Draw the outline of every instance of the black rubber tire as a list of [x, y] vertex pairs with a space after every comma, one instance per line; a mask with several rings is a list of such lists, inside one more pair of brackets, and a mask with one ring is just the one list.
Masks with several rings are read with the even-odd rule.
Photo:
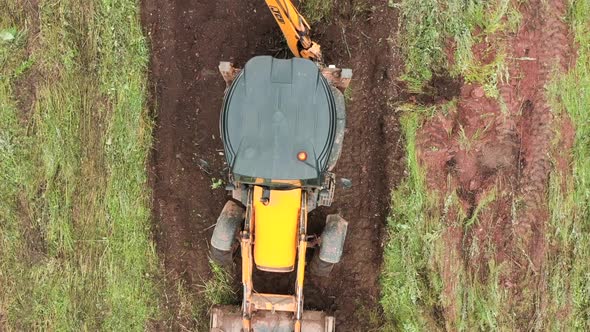
[[310, 273], [316, 276], [322, 277], [326, 277], [330, 275], [335, 264], [329, 263], [324, 261], [320, 259], [319, 254], [319, 248], [316, 248], [312, 259], [310, 263], [310, 267], [309, 269]]
[[232, 251], [225, 251], [212, 247], [210, 247], [210, 258], [216, 263], [224, 268], [229, 269], [233, 268], [233, 256]]

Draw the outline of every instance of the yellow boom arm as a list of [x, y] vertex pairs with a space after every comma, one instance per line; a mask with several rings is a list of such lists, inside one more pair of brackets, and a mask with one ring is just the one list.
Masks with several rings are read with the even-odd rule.
[[281, 29], [287, 41], [289, 48], [296, 57], [300, 57], [320, 62], [322, 59], [320, 45], [312, 41], [310, 37], [310, 26], [301, 14], [297, 10], [290, 0], [265, 0], [267, 5]]

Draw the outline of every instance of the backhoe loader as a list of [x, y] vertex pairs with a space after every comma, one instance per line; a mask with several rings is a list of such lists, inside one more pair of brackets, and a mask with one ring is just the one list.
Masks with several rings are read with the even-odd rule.
[[[235, 257], [241, 256], [242, 296], [242, 307], [218, 306], [211, 308], [210, 331], [219, 332], [292, 332], [335, 332], [335, 319], [323, 312], [304, 310], [303, 288], [308, 248], [315, 247], [308, 269], [310, 273], [326, 277], [342, 256], [348, 222], [338, 215], [329, 215], [320, 237], [308, 235], [308, 213], [319, 206], [331, 206], [336, 183], [333, 170], [340, 155], [344, 136], [346, 114], [344, 92], [353, 76], [350, 70], [323, 66], [319, 45], [311, 40], [309, 25], [289, 0], [266, 0], [267, 5], [286, 38], [288, 45], [295, 57], [287, 60], [263, 56], [253, 57], [242, 69], [234, 68], [231, 63], [221, 61], [219, 69], [227, 85], [220, 118], [220, 130], [229, 171], [227, 189], [233, 197], [225, 205], [216, 223], [211, 240], [210, 257], [223, 266], [232, 266]], [[294, 294], [266, 294], [256, 292], [253, 286], [254, 269], [279, 274], [296, 273]]]

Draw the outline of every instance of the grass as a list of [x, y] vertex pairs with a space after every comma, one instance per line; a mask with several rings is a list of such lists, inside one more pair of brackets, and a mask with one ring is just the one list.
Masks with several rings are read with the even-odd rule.
[[181, 280], [176, 282], [176, 290], [173, 296], [177, 299], [176, 307], [173, 311], [173, 315], [169, 319], [169, 326], [178, 328], [179, 327], [184, 330], [207, 331], [209, 327], [209, 310], [213, 304], [228, 305], [238, 305], [238, 299], [232, 288], [232, 277], [230, 273], [212, 261], [210, 261], [210, 265], [213, 275], [199, 286], [200, 290], [195, 292], [191, 287]]
[[590, 255], [590, 115], [587, 108], [590, 102], [590, 3], [586, 1], [571, 1], [570, 6], [570, 22], [577, 46], [578, 55], [576, 65], [566, 74], [558, 75], [548, 87], [549, 94], [552, 100], [557, 116], [570, 118], [575, 128], [575, 140], [572, 153], [573, 161], [573, 176], [566, 174], [561, 170], [555, 169], [552, 174], [550, 189], [551, 217], [551, 226], [550, 239], [559, 245], [560, 251], [551, 257], [554, 268], [551, 270], [549, 285], [553, 300], [551, 304], [552, 311], [568, 318], [552, 322], [554, 330], [567, 330], [584, 331], [590, 329], [590, 263], [588, 259]]
[[[208, 328], [208, 308], [214, 303], [229, 304], [236, 298], [230, 287], [232, 279], [218, 267], [212, 264], [213, 277], [203, 283], [201, 292], [177, 280], [175, 290], [158, 284], [164, 277], [160, 275], [150, 227], [150, 191], [147, 185], [146, 163], [151, 145], [152, 123], [146, 104], [147, 67], [149, 54], [139, 21], [139, 2], [135, 0], [41, 0], [37, 14], [18, 0], [0, 0], [0, 177], [0, 276], [0, 330], [65, 330], [143, 331], [150, 328], [153, 319], [178, 329], [178, 321], [189, 322], [200, 331]], [[30, 88], [36, 92], [29, 97], [21, 92]], [[216, 179], [211, 186], [219, 187], [222, 183]]]
[[[4, 0], [0, 2], [0, 31], [15, 31], [16, 39], [0, 41], [1, 78], [0, 83], [0, 167], [3, 185], [0, 191], [0, 280], [3, 288], [0, 298], [0, 313], [4, 320], [1, 325], [10, 330], [99, 330], [120, 331], [145, 330], [150, 320], [158, 317], [158, 291], [153, 278], [158, 272], [155, 252], [150, 233], [150, 207], [145, 166], [151, 143], [151, 122], [145, 104], [148, 52], [138, 18], [138, 2], [133, 0], [110, 1], [40, 0], [38, 16], [20, 1]], [[29, 101], [20, 91], [31, 86], [36, 90]]]
[[351, 0], [344, 2], [339, 2], [335, 0], [301, 0], [299, 8], [302, 14], [311, 26], [314, 28], [314, 24], [324, 21], [325, 22], [333, 22], [334, 17], [337, 15], [345, 17], [351, 21], [364, 20], [368, 18], [375, 11], [376, 7], [365, 0]]
[[[420, 93], [431, 79], [435, 73], [448, 73], [454, 76], [461, 76], [468, 82], [474, 82], [481, 83], [489, 96], [497, 97], [496, 83], [506, 75], [504, 66], [505, 54], [504, 50], [484, 50], [493, 55], [493, 60], [488, 63], [482, 64], [473, 56], [473, 46], [483, 41], [488, 37], [498, 32], [503, 31], [516, 30], [521, 17], [510, 0], [496, 0], [492, 1], [472, 0], [465, 1], [455, 0], [443, 2], [412, 0], [404, 0], [394, 5], [400, 10], [400, 20], [401, 30], [400, 43], [405, 62], [405, 69], [402, 79], [407, 83], [409, 91]], [[448, 45], [453, 45], [454, 53], [450, 55], [454, 61], [450, 62], [445, 50]]]
[[[388, 223], [389, 240], [384, 252], [384, 266], [381, 280], [382, 292], [382, 303], [389, 330], [417, 331], [432, 330], [495, 330], [510, 323], [503, 304], [507, 297], [497, 284], [503, 267], [490, 260], [485, 268], [487, 276], [486, 282], [475, 276], [466, 262], [454, 266], [453, 280], [442, 280], [446, 261], [462, 261], [460, 252], [448, 248], [447, 237], [457, 236], [455, 229], [459, 231], [459, 236], [477, 224], [480, 212], [491, 208], [497, 193], [493, 191], [476, 207], [471, 216], [467, 215], [455, 193], [431, 192], [426, 189], [424, 169], [417, 163], [416, 132], [423, 121], [439, 111], [446, 115], [457, 107], [455, 100], [444, 105], [424, 109], [414, 106], [406, 107], [401, 122], [406, 143], [407, 177], [392, 194], [391, 213]], [[497, 49], [490, 63], [481, 64], [473, 54], [473, 47], [495, 33], [515, 30], [521, 18], [510, 1], [461, 1], [455, 0], [446, 2], [405, 0], [395, 4], [400, 12], [402, 54], [405, 58], [405, 71], [402, 77], [411, 92], [421, 93], [434, 75], [442, 73], [463, 77], [466, 82], [481, 83], [488, 96], [497, 97], [496, 84], [504, 77], [505, 52]], [[472, 243], [462, 248], [470, 258], [481, 254], [478, 250], [493, 250], [490, 244]], [[459, 144], [467, 151], [483, 132], [478, 131], [471, 137], [459, 135]], [[449, 57], [445, 51], [450, 45], [455, 52]]]
[[408, 173], [407, 179], [392, 193], [392, 210], [391, 215], [388, 219], [389, 239], [384, 251], [384, 266], [381, 280], [382, 292], [381, 302], [386, 317], [394, 317], [390, 322], [391, 329], [411, 331], [420, 331], [425, 329], [429, 324], [422, 314], [423, 307], [437, 304], [436, 294], [440, 292], [440, 280], [429, 260], [430, 254], [434, 249], [435, 243], [439, 241], [442, 227], [437, 212], [437, 198], [432, 194], [426, 193], [425, 186], [424, 172], [419, 165], [416, 153], [416, 132], [420, 125], [420, 116], [416, 113], [408, 113], [402, 118], [401, 122], [406, 144], [406, 153]]
[[[401, 122], [406, 143], [407, 177], [392, 194], [391, 214], [388, 220], [389, 239], [384, 251], [384, 265], [381, 279], [382, 295], [381, 303], [388, 321], [386, 330], [402, 331], [461, 330], [496, 330], [510, 318], [503, 312], [502, 304], [507, 297], [497, 284], [501, 269], [492, 259], [487, 265], [488, 281], [484, 283], [470, 271], [470, 267], [460, 263], [453, 272], [456, 279], [453, 284], [454, 290], [446, 293], [443, 289], [448, 281], [442, 281], [444, 265], [447, 260], [460, 260], [458, 252], [449, 249], [445, 236], [451, 234], [451, 228], [462, 227], [466, 229], [477, 224], [480, 212], [492, 208], [490, 204], [498, 194], [493, 190], [485, 196], [469, 218], [460, 203], [456, 193], [430, 192], [426, 189], [425, 174], [417, 159], [416, 140], [416, 133], [421, 123], [431, 110], [416, 109], [403, 115]], [[440, 312], [451, 304], [456, 310], [454, 319], [445, 321]], [[464, 249], [470, 251], [483, 246], [474, 243]], [[470, 253], [471, 257], [477, 253]]]
[[231, 286], [232, 282], [232, 277], [228, 271], [211, 260], [210, 264], [213, 275], [210, 279], [205, 282], [204, 289], [205, 303], [209, 304], [207, 307], [213, 304], [234, 304], [237, 297]]
[[302, 14], [310, 25], [312, 25], [321, 21], [326, 20], [331, 18], [335, 0], [302, 0], [300, 4], [300, 9]]
[[481, 137], [485, 131], [485, 129], [483, 130], [478, 129], [471, 137], [468, 137], [462, 125], [460, 125], [458, 136], [457, 140], [461, 149], [466, 151], [471, 152], [473, 145], [481, 139]]
[[[465, 259], [454, 271], [454, 288], [447, 290], [448, 282], [441, 279], [441, 267], [453, 252], [442, 239], [449, 228], [460, 224], [463, 230], [476, 227], [484, 210], [493, 211], [495, 200], [506, 194], [495, 189], [485, 195], [468, 219], [454, 194], [426, 191], [425, 175], [417, 161], [416, 134], [420, 124], [434, 112], [414, 106], [405, 106], [402, 119], [403, 134], [406, 140], [407, 177], [392, 194], [392, 209], [388, 224], [389, 240], [385, 248], [382, 278], [382, 304], [388, 323], [386, 330], [420, 331], [429, 330], [512, 330], [520, 328], [515, 313], [519, 308], [510, 308], [510, 294], [500, 283], [505, 267], [490, 259], [486, 265], [471, 266], [471, 259], [480, 255], [493, 258], [493, 243], [472, 243], [462, 248]], [[536, 294], [523, 294], [542, 307], [532, 324], [538, 330], [569, 331], [585, 331], [590, 329], [590, 198], [590, 112], [586, 109], [590, 101], [590, 1], [570, 1], [569, 19], [576, 40], [578, 55], [577, 64], [566, 74], [558, 74], [547, 88], [557, 119], [570, 118], [575, 125], [575, 142], [573, 152], [573, 175], [557, 167], [552, 171], [548, 194], [550, 217], [547, 238], [551, 247], [547, 259], [547, 288]], [[402, 17], [402, 43], [407, 60], [404, 78], [413, 91], [420, 92], [435, 72], [445, 72], [464, 77], [466, 81], [483, 84], [488, 96], [497, 97], [496, 84], [506, 78], [504, 62], [506, 56], [501, 48], [492, 62], [482, 67], [474, 59], [472, 47], [486, 38], [492, 38], [499, 32], [514, 31], [521, 17], [508, 1], [428, 2], [405, 0], [398, 4]], [[462, 134], [459, 143], [465, 149], [470, 149], [472, 138]], [[449, 44], [454, 46], [453, 62], [449, 62], [444, 51]], [[441, 316], [441, 311], [451, 306], [460, 310]], [[439, 113], [454, 106], [450, 104], [437, 106]], [[473, 271], [485, 270], [486, 279], [479, 278]]]
[[496, 265], [496, 263], [491, 259], [486, 267], [489, 272], [487, 282], [482, 282], [472, 275], [462, 274], [463, 280], [460, 281], [464, 284], [461, 290], [463, 298], [461, 317], [457, 319], [457, 329], [463, 331], [470, 331], [474, 330], [487, 331], [510, 330], [507, 326], [515, 327], [514, 322], [510, 322], [510, 315], [502, 310], [503, 304], [507, 297], [499, 285], [499, 280], [501, 273], [501, 267]]

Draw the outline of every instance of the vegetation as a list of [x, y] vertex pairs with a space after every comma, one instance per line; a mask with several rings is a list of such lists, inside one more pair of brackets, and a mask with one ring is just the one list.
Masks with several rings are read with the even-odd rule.
[[339, 2], [335, 0], [300, 0], [300, 4], [299, 9], [310, 25], [312, 25], [312, 29], [315, 24], [322, 21], [327, 22], [333, 21], [334, 14], [337, 13], [342, 16], [347, 17], [352, 21], [359, 19], [367, 19], [375, 9], [375, 6], [365, 0], [351, 0], [344, 2]]
[[[506, 298], [497, 283], [500, 269], [492, 260], [486, 268], [489, 272], [488, 283], [482, 283], [464, 266], [458, 266], [455, 275], [455, 289], [444, 289], [442, 278], [444, 261], [459, 253], [448, 247], [445, 237], [449, 237], [453, 228], [468, 228], [477, 222], [478, 214], [489, 207], [497, 194], [493, 191], [477, 206], [469, 218], [455, 192], [431, 192], [426, 189], [424, 170], [418, 164], [415, 137], [422, 122], [438, 110], [445, 114], [456, 109], [456, 101], [451, 101], [444, 105], [426, 109], [411, 105], [403, 107], [402, 126], [406, 143], [407, 177], [392, 194], [392, 212], [388, 220], [389, 240], [384, 252], [384, 265], [381, 283], [382, 287], [382, 305], [391, 330], [418, 331], [446, 328], [452, 330], [493, 330], [499, 327], [501, 321], [509, 318], [502, 311], [502, 301]], [[473, 54], [473, 46], [496, 33], [516, 29], [521, 17], [509, 1], [450, 1], [445, 3], [413, 0], [405, 0], [396, 4], [401, 14], [400, 24], [401, 28], [402, 51], [405, 58], [405, 71], [402, 77], [412, 92], [422, 92], [434, 75], [462, 76], [467, 82], [477, 82], [483, 85], [488, 96], [497, 97], [496, 83], [503, 77], [505, 54], [503, 50], [496, 50], [491, 62], [482, 65]], [[476, 132], [473, 137], [467, 137], [462, 130], [463, 135], [459, 135], [459, 144], [468, 148], [481, 132]], [[455, 312], [447, 312], [445, 317], [454, 316], [449, 322], [441, 318], [443, 308], [452, 308]], [[452, 54], [445, 53], [452, 48]]]
[[[463, 265], [456, 269], [457, 289], [448, 289], [443, 286], [440, 266], [454, 253], [442, 239], [447, 231], [455, 225], [467, 228], [478, 223], [477, 215], [493, 206], [493, 202], [501, 193], [493, 190], [484, 197], [468, 219], [453, 193], [426, 191], [424, 173], [417, 161], [415, 137], [420, 126], [433, 112], [417, 106], [403, 106], [402, 124], [407, 153], [407, 177], [392, 194], [392, 209], [388, 224], [390, 238], [384, 252], [384, 265], [382, 277], [382, 305], [388, 321], [386, 330], [416, 331], [445, 329], [456, 330], [500, 330], [517, 325], [505, 304], [508, 296], [498, 282], [503, 267], [491, 260], [486, 268], [487, 278], [482, 281]], [[558, 74], [547, 89], [557, 118], [570, 118], [575, 128], [575, 141], [573, 153], [573, 174], [556, 166], [551, 176], [549, 191], [550, 226], [546, 236], [552, 248], [548, 255], [548, 283], [543, 302], [544, 308], [538, 320], [548, 322], [550, 330], [583, 331], [590, 329], [590, 266], [588, 259], [590, 252], [590, 115], [586, 107], [590, 102], [590, 76], [590, 5], [589, 1], [571, 1], [569, 18], [576, 40], [578, 55], [577, 63], [568, 74]], [[413, 92], [422, 92], [434, 74], [443, 73], [462, 76], [467, 82], [477, 82], [483, 85], [488, 96], [497, 97], [496, 83], [506, 78], [504, 61], [507, 56], [501, 48], [495, 54], [495, 60], [482, 66], [473, 54], [473, 46], [485, 38], [493, 39], [499, 32], [514, 31], [520, 20], [520, 15], [508, 1], [451, 1], [446, 3], [405, 0], [397, 4], [402, 16], [401, 24], [403, 52], [407, 62], [403, 78]], [[444, 309], [449, 307], [450, 302], [455, 309], [453, 322], [441, 318]], [[459, 145], [468, 146], [474, 138], [459, 134]], [[437, 106], [442, 114], [456, 106], [450, 104]], [[473, 245], [462, 248], [468, 252], [477, 246]], [[444, 51], [450, 49], [454, 50], [452, 57]]]
[[[37, 8], [21, 0], [0, 0], [0, 224], [0, 330], [77, 330], [144, 331], [153, 319], [176, 327], [179, 320], [188, 321], [200, 331], [208, 327], [207, 312], [212, 303], [229, 304], [234, 300], [230, 276], [212, 264], [213, 277], [203, 282], [201, 293], [180, 281], [173, 289], [155, 283], [166, 278], [160, 275], [150, 228], [150, 191], [147, 185], [146, 162], [151, 144], [152, 124], [146, 105], [146, 73], [149, 54], [139, 21], [139, 2], [135, 0], [41, 0]], [[224, 186], [221, 180], [212, 179], [212, 187]]]
[[157, 288], [152, 278], [157, 272], [156, 257], [150, 235], [150, 210], [145, 165], [151, 142], [151, 122], [145, 104], [148, 52], [138, 19], [138, 2], [134, 0], [109, 1], [43, 0], [34, 9], [29, 1], [1, 0], [0, 7], [0, 172], [2, 179], [0, 191], [0, 280], [3, 290], [0, 294], [0, 323], [10, 330], [103, 330], [116, 331], [145, 330], [149, 320], [158, 316]]
[[587, 107], [590, 102], [590, 32], [590, 3], [586, 1], [572, 1], [570, 9], [570, 22], [577, 46], [578, 56], [576, 64], [569, 73], [560, 75], [549, 85], [549, 91], [557, 117], [570, 118], [575, 128], [575, 140], [572, 154], [573, 162], [573, 177], [565, 170], [556, 167], [553, 172], [550, 185], [551, 231], [548, 236], [561, 249], [551, 257], [551, 266], [549, 286], [553, 301], [550, 308], [552, 313], [566, 314], [569, 319], [554, 320], [552, 328], [556, 330], [571, 330], [582, 331], [590, 329], [590, 258], [590, 114]]
[[205, 284], [204, 289], [205, 303], [208, 304], [207, 308], [213, 304], [235, 304], [236, 296], [231, 286], [232, 281], [232, 277], [227, 270], [211, 261], [210, 264], [213, 275]]
[[[382, 289], [382, 304], [386, 317], [395, 317], [395, 321], [391, 321], [391, 328], [410, 331], [420, 331], [425, 329], [428, 323], [423, 317], [419, 308], [422, 304], [436, 305], [437, 299], [435, 294], [440, 293], [440, 281], [437, 274], [433, 273], [434, 267], [429, 263], [429, 258], [435, 244], [439, 239], [442, 226], [437, 213], [437, 198], [426, 192], [424, 174], [418, 163], [416, 152], [416, 131], [419, 127], [420, 121], [418, 114], [409, 113], [403, 117], [401, 122], [406, 143], [406, 151], [408, 175], [402, 184], [392, 193], [392, 211], [388, 223], [390, 238], [384, 250], [384, 270], [381, 281]], [[423, 292], [432, 288], [436, 289], [426, 294]], [[420, 278], [428, 275], [434, 278]]]
[[[493, 55], [493, 60], [486, 64], [481, 63], [474, 57], [472, 47], [485, 38], [489, 38], [498, 32], [517, 29], [520, 19], [520, 15], [510, 0], [496, 0], [492, 1], [472, 0], [465, 1], [455, 0], [443, 2], [412, 0], [404, 0], [394, 5], [400, 10], [401, 43], [405, 61], [405, 72], [402, 78], [407, 82], [409, 90], [415, 92], [421, 92], [427, 82], [431, 80], [434, 74], [448, 73], [454, 76], [461, 75], [468, 82], [478, 82], [483, 84], [488, 95], [497, 96], [496, 85], [505, 73], [503, 64], [505, 56], [504, 50], [483, 50]], [[449, 54], [444, 51], [448, 48], [455, 50]]]
[[335, 0], [302, 0], [301, 3], [301, 11], [310, 25], [321, 21], [330, 18], [333, 10]]
[[233, 279], [229, 272], [212, 261], [210, 261], [210, 265], [213, 275], [200, 286], [200, 291], [196, 292], [183, 281], [177, 281], [175, 293], [171, 295], [177, 299], [178, 305], [168, 315], [173, 314], [168, 318], [171, 327], [178, 324], [186, 330], [190, 329], [181, 323], [185, 322], [196, 331], [206, 331], [209, 327], [209, 310], [213, 304], [224, 305], [238, 305], [238, 299], [237, 295], [232, 288]]
[[[455, 274], [457, 288], [445, 292], [442, 277], [445, 260], [460, 259], [453, 256], [460, 254], [450, 248], [447, 237], [452, 235], [452, 229], [462, 227], [468, 228], [477, 222], [478, 214], [488, 208], [490, 203], [495, 199], [496, 193], [493, 189], [480, 203], [469, 218], [461, 205], [455, 192], [429, 192], [426, 187], [424, 170], [420, 166], [417, 159], [416, 134], [425, 115], [433, 111], [428, 109], [413, 108], [403, 116], [401, 122], [406, 143], [407, 177], [392, 194], [392, 211], [388, 221], [389, 239], [384, 251], [384, 266], [381, 280], [382, 290], [381, 303], [388, 321], [387, 330], [417, 331], [436, 330], [445, 327], [450, 330], [494, 330], [498, 328], [502, 319], [502, 302], [506, 297], [498, 286], [499, 268], [492, 260], [486, 268], [489, 272], [489, 279], [487, 283], [483, 283], [471, 274], [467, 267], [462, 265], [457, 267]], [[455, 311], [454, 321], [446, 321], [441, 317], [443, 306], [451, 304]]]

